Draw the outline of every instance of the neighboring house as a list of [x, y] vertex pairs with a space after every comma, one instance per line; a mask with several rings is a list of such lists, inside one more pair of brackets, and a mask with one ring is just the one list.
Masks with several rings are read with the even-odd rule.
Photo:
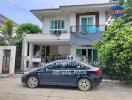
[[[0, 26], [4, 24], [5, 21], [9, 19], [9, 18], [6, 17], [1, 14], [0, 15]], [[4, 37], [1, 33], [0, 35], [0, 40], [5, 39], [5, 35]], [[14, 26], [18, 26], [17, 25], [14, 21], [14, 24], [13, 22]]]
[[[0, 26], [4, 24], [4, 21], [8, 19], [9, 18], [7, 18], [4, 16], [0, 14]], [[0, 35], [0, 40], [2, 39], [6, 39], [5, 38], [1, 33]]]
[[3, 25], [5, 20], [6, 20], [9, 19], [4, 16], [0, 14], [0, 25]]
[[111, 13], [111, 7], [114, 5], [109, 3], [106, 3], [102, 4], [97, 4], [79, 5], [61, 6], [58, 8], [53, 9], [49, 9], [31, 10], [32, 13], [42, 22], [43, 22], [43, 30], [42, 34], [27, 34], [23, 42], [22, 63], [21, 69], [24, 70], [28, 67], [36, 66], [38, 65], [34, 65], [41, 62], [41, 63], [45, 63], [58, 59], [62, 59], [67, 57], [68, 55], [73, 56], [74, 59], [78, 60], [82, 60], [86, 62], [92, 63], [97, 62], [99, 61], [98, 52], [98, 51], [93, 49], [92, 46], [93, 43], [102, 39], [102, 34], [105, 30], [105, 23], [109, 17]]
[[[16, 51], [16, 47], [14, 46], [0, 46], [0, 74], [14, 74], [15, 68], [15, 63]], [[9, 19], [0, 14], [0, 26], [3, 25], [6, 20], [7, 20]], [[4, 35], [0, 34], [0, 40], [6, 40], [7, 39]], [[14, 23], [14, 27], [15, 26], [18, 24]]]

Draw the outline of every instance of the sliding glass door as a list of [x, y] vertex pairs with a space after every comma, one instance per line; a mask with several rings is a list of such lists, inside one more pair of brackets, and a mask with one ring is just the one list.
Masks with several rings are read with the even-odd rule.
[[98, 62], [98, 51], [94, 49], [76, 49], [76, 56], [82, 58], [80, 57], [84, 57], [83, 56], [87, 58], [89, 63], [96, 62]]
[[84, 33], [89, 33], [93, 31], [94, 30], [92, 30], [95, 24], [95, 16], [93, 15], [89, 16], [81, 16], [80, 18], [81, 32]]

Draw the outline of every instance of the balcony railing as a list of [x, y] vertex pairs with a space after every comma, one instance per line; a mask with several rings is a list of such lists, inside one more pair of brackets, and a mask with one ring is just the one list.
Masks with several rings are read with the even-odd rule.
[[105, 25], [85, 25], [81, 26], [71, 26], [70, 28], [70, 32], [73, 33], [96, 33], [105, 31]]
[[50, 34], [54, 35], [58, 35], [56, 36], [63, 34], [63, 33], [67, 33], [67, 30], [65, 29], [51, 29], [49, 30]]

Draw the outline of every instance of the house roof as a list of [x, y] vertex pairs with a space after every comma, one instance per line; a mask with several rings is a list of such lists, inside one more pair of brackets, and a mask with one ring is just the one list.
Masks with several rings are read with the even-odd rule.
[[7, 18], [4, 16], [0, 14], [0, 24], [4, 23], [4, 21], [8, 19], [9, 18]]
[[30, 10], [31, 12], [40, 11], [47, 11], [60, 10], [64, 8], [64, 9], [68, 8], [81, 7], [89, 7], [102, 6], [106, 6], [110, 7], [114, 4], [112, 3], [102, 3], [98, 4], [91, 4], [77, 5], [69, 5], [59, 6], [59, 8], [55, 8], [45, 9], [38, 9]]
[[32, 13], [42, 21], [43, 21], [43, 16], [53, 13], [57, 13], [60, 14], [58, 13], [66, 11], [69, 12], [76, 12], [80, 9], [83, 10], [81, 9], [86, 9], [90, 8], [89, 11], [92, 7], [93, 10], [95, 8], [97, 11], [99, 8], [107, 10], [111, 8], [114, 4], [112, 3], [101, 3], [99, 4], [91, 4], [77, 5], [71, 5], [59, 6], [59, 8], [44, 9], [40, 9], [30, 10]]
[[[10, 19], [4, 16], [5, 15], [0, 14], [0, 24], [3, 24], [5, 20]], [[18, 24], [14, 22], [15, 27], [16, 25]]]

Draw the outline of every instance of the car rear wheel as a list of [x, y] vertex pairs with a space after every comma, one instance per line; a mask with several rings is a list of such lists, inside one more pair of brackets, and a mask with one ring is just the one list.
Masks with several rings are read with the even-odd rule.
[[30, 76], [27, 80], [27, 86], [31, 88], [35, 88], [39, 85], [39, 81], [37, 77], [33, 76]]
[[81, 78], [78, 82], [78, 88], [83, 91], [87, 91], [91, 89], [91, 82], [86, 78]]

